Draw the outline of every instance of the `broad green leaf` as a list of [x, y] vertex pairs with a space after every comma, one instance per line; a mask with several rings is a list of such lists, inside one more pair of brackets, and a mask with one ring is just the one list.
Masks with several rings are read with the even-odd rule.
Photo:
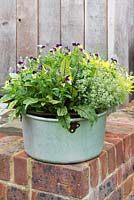
[[59, 116], [63, 116], [67, 115], [68, 112], [66, 107], [64, 106], [65, 107], [58, 108], [57, 111], [57, 115]]
[[14, 97], [14, 95], [8, 94], [4, 95], [0, 100], [0, 102], [4, 102], [2, 103], [7, 102], [13, 99]]
[[70, 116], [68, 114], [63, 116], [58, 116], [58, 119], [63, 128], [68, 129], [69, 131], [70, 125]]
[[9, 109], [13, 109], [16, 104], [17, 104], [18, 100], [13, 100], [15, 101], [10, 102], [8, 108]]
[[60, 71], [62, 76], [65, 76], [70, 75], [70, 69], [69, 60], [65, 57], [61, 63]]
[[79, 114], [80, 116], [81, 117], [86, 119], [90, 119], [89, 120], [92, 126], [93, 124], [97, 119], [97, 116], [94, 109], [90, 108], [90, 106], [88, 105], [78, 105], [80, 106], [75, 106], [74, 105], [73, 110]]
[[25, 104], [25, 111], [29, 105], [34, 104], [38, 102], [38, 99], [37, 98], [33, 98], [29, 97], [23, 101], [23, 104]]

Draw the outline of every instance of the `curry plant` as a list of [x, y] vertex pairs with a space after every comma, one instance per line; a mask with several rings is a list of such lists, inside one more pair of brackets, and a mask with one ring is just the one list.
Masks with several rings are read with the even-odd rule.
[[39, 45], [39, 54], [36, 58], [32, 57], [27, 58], [27, 62], [19, 61], [16, 68], [11, 71], [3, 89], [6, 94], [2, 97], [1, 102], [8, 102], [8, 108], [11, 109], [15, 108], [12, 114], [12, 118], [14, 118], [32, 111], [37, 112], [48, 113], [46, 114], [52, 113], [59, 121], [64, 128], [69, 129], [70, 127], [70, 120], [72, 113], [74, 113], [83, 118], [88, 119], [92, 125], [97, 118], [97, 114], [104, 112], [124, 102], [126, 98], [126, 95], [132, 92], [134, 87], [133, 84], [134, 80], [133, 76], [126, 73], [126, 70], [119, 65], [116, 59], [112, 58], [110, 61], [104, 60], [97, 54], [89, 53], [85, 51], [79, 43], [73, 43], [72, 51], [67, 47], [63, 48], [61, 44], [58, 44], [47, 53], [43, 53], [45, 46]]

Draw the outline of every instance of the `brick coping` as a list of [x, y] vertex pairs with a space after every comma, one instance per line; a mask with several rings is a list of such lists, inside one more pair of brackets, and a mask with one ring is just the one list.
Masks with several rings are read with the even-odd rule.
[[24, 152], [23, 141], [22, 137], [18, 136], [9, 136], [0, 132], [0, 199], [19, 199], [24, 200], [66, 200], [72, 199], [80, 200], [78, 199], [87, 200], [116, 200], [120, 199], [129, 200], [134, 200], [134, 134], [134, 103], [130, 103], [128, 106], [110, 115], [107, 120], [106, 128], [105, 141], [103, 150], [99, 156], [89, 161], [77, 164], [70, 164], [66, 165], [52, 164], [40, 162], [31, 158]]

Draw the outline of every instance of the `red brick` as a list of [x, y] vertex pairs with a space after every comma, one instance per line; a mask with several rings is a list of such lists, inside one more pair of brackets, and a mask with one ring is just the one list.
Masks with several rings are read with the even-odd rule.
[[27, 166], [27, 162], [29, 158], [27, 154], [24, 151], [18, 154], [14, 157], [14, 180], [16, 184], [25, 185], [28, 183], [28, 177]]
[[92, 159], [94, 160], [89, 161], [90, 171], [90, 183], [91, 187], [96, 187], [98, 183], [99, 177], [98, 162], [98, 160], [96, 159]]
[[4, 196], [5, 190], [5, 184], [4, 186], [1, 182], [0, 185], [0, 199], [4, 198], [2, 199], [4, 199], [5, 195]]
[[130, 137], [131, 139], [131, 156], [134, 156], [134, 133], [133, 134], [132, 133]]
[[107, 159], [107, 153], [103, 151], [100, 155], [99, 158], [101, 169], [101, 181], [103, 181], [106, 177], [108, 170], [108, 159], [107, 161], [108, 157]]
[[113, 172], [115, 170], [116, 166], [116, 162], [114, 161], [116, 161], [115, 154], [115, 149], [114, 145], [106, 143], [104, 145], [104, 150], [107, 151], [108, 157], [108, 172], [109, 174]]
[[124, 146], [124, 161], [125, 161], [129, 160], [131, 153], [131, 143], [130, 136], [129, 136], [125, 138], [124, 138], [123, 142]]
[[126, 198], [128, 195], [132, 190], [132, 177], [131, 177], [125, 181], [121, 186], [123, 197], [124, 198]]
[[53, 193], [58, 194], [69, 197], [80, 198], [84, 197], [88, 194], [89, 190], [89, 168], [82, 164], [68, 165], [57, 165], [40, 162], [34, 161], [32, 163], [32, 185], [33, 189], [41, 190], [41, 191]]
[[122, 173], [123, 175], [122, 168], [121, 166], [117, 171], [116, 176], [117, 176], [116, 181], [117, 179], [117, 185], [120, 185], [122, 183], [123, 179], [123, 177]]
[[15, 187], [9, 186], [7, 190], [7, 195], [6, 193], [7, 199], [11, 200], [9, 199], [14, 200], [28, 200], [29, 199], [28, 196], [28, 192], [26, 190], [22, 190]]
[[119, 141], [116, 146], [116, 159], [117, 167], [119, 167], [124, 161], [124, 157], [123, 146], [122, 141]]
[[0, 140], [0, 150], [1, 148], [0, 153], [0, 180], [9, 180], [10, 178], [10, 163], [13, 153], [14, 153], [22, 149], [23, 148], [22, 146], [22, 142], [18, 139], [20, 139], [20, 137], [14, 136], [8, 136], [10, 137], [5, 137]]
[[37, 192], [33, 191], [32, 194], [32, 200], [46, 200], [44, 199], [49, 200], [69, 200], [69, 198], [56, 196], [52, 194], [48, 194], [47, 192], [47, 194], [42, 192]]

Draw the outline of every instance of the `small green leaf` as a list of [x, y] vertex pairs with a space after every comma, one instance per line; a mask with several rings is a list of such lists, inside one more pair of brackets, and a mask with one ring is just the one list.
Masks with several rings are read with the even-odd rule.
[[9, 110], [15, 108], [13, 107], [17, 104], [18, 100], [13, 100], [15, 101], [10, 102], [8, 108]]
[[58, 116], [58, 119], [63, 128], [68, 129], [69, 131], [70, 125], [70, 116], [68, 114], [63, 116]]
[[23, 104], [25, 104], [25, 111], [29, 105], [34, 104], [38, 102], [38, 99], [37, 98], [33, 98], [29, 97], [23, 101]]
[[69, 60], [65, 57], [61, 63], [61, 69], [60, 67], [61, 75], [65, 77], [65, 76], [70, 75], [70, 69]]
[[46, 98], [50, 101], [48, 102], [54, 105], [60, 103], [60, 101], [52, 99], [52, 97], [48, 95], [47, 96]]
[[66, 107], [64, 106], [65, 107], [58, 108], [57, 111], [57, 115], [60, 116], [65, 116], [68, 112]]

